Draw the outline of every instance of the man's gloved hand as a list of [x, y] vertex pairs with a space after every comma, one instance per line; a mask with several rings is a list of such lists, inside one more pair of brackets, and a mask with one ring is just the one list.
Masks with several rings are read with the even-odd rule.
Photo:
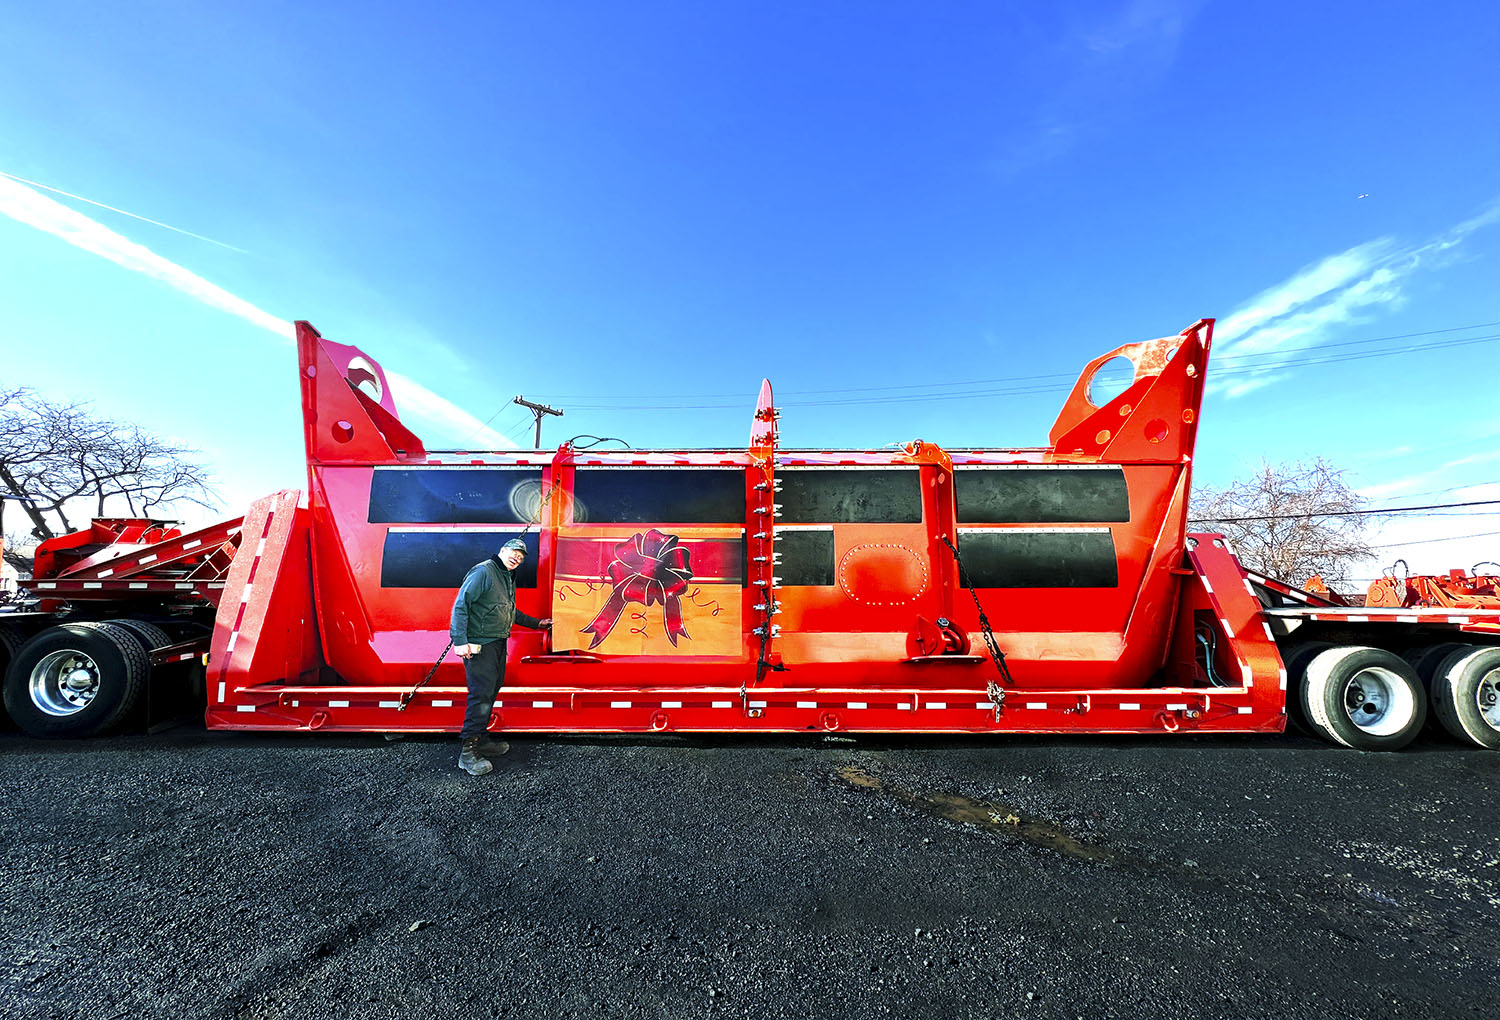
[[465, 659], [480, 652], [482, 646], [471, 643], [462, 645], [454, 645], [454, 651], [459, 657]]
[[548, 630], [552, 629], [553, 622], [552, 618], [545, 618], [538, 621], [538, 625], [541, 629]]

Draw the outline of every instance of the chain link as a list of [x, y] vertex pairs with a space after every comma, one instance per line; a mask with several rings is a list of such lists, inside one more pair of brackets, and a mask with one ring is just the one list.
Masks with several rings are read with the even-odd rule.
[[[961, 585], [969, 590], [975, 604], [981, 629], [990, 657], [1001, 677], [1001, 682], [1008, 686], [1014, 686], [1014, 681], [1007, 666], [1004, 653], [1000, 649], [991, 625], [956, 546], [945, 534], [941, 539], [951, 552], [959, 569]], [[986, 693], [993, 707], [996, 721], [1000, 719], [1003, 709], [1006, 693], [992, 677], [987, 683]]]

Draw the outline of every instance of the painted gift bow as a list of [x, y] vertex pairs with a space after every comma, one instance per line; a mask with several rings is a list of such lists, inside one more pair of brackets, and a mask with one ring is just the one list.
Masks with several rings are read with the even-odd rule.
[[589, 648], [594, 649], [609, 636], [629, 602], [637, 602], [647, 607], [658, 602], [663, 605], [667, 637], [675, 648], [679, 636], [688, 636], [683, 622], [680, 598], [692, 576], [689, 551], [680, 546], [678, 537], [652, 529], [644, 533], [638, 533], [614, 546], [614, 557], [606, 569], [606, 578], [615, 586], [606, 603], [591, 623], [579, 632], [593, 634]]

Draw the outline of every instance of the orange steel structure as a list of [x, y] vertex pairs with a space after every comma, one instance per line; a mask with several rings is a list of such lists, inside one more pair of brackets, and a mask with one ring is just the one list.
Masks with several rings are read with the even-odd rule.
[[[432, 451], [401, 421], [384, 372], [371, 356], [296, 324], [308, 475], [306, 494], [288, 489], [256, 502], [243, 518], [185, 535], [151, 521], [99, 522], [91, 534], [47, 544], [31, 589], [44, 602], [30, 629], [72, 618], [128, 621], [152, 605], [159, 620], [212, 619], [212, 635], [151, 648], [207, 652], [203, 691], [209, 727], [246, 730], [457, 731], [465, 699], [462, 664], [450, 654], [404, 707], [445, 646], [453, 592], [468, 567], [518, 536], [531, 550], [517, 583], [520, 609], [559, 621], [551, 634], [517, 629], [491, 728], [513, 732], [866, 731], [935, 732], [1277, 732], [1287, 724], [1289, 664], [1303, 648], [1373, 646], [1390, 658], [1440, 642], [1491, 643], [1500, 610], [1404, 610], [1400, 620], [1349, 608], [1243, 569], [1220, 536], [1186, 533], [1192, 459], [1214, 322], [1205, 318], [1172, 336], [1119, 347], [1086, 365], [1041, 448], [946, 449], [920, 439], [892, 451], [785, 447], [770, 384], [762, 384], [744, 448], [635, 451]], [[1108, 400], [1090, 396], [1096, 374], [1116, 357], [1131, 362], [1134, 382]], [[25, 684], [10, 676], [6, 696], [14, 716]], [[1351, 719], [1374, 718], [1368, 700], [1350, 703]], [[1378, 669], [1415, 683], [1413, 670], [1384, 663]], [[988, 651], [985, 620], [1004, 667]]]

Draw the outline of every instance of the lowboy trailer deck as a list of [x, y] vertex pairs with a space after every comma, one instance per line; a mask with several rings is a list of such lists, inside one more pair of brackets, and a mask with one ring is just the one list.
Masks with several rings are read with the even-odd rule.
[[[452, 599], [466, 569], [517, 536], [531, 552], [518, 574], [518, 607], [556, 622], [552, 632], [514, 631], [506, 680], [491, 725], [507, 732], [815, 731], [973, 733], [1280, 732], [1291, 718], [1332, 741], [1364, 749], [1399, 748], [1416, 736], [1428, 712], [1461, 739], [1500, 747], [1500, 609], [1357, 610], [1243, 569], [1221, 536], [1186, 532], [1191, 465], [1214, 322], [1202, 319], [1176, 335], [1121, 347], [1090, 362], [1067, 399], [1044, 448], [945, 449], [919, 440], [892, 451], [785, 448], [770, 385], [763, 382], [744, 449], [431, 452], [401, 421], [380, 364], [359, 349], [326, 340], [305, 321], [296, 326], [309, 487], [259, 499], [242, 518], [184, 534], [157, 520], [108, 521], [43, 545], [29, 590], [38, 602], [0, 622], [7, 710], [26, 731], [41, 735], [90, 735], [128, 718], [135, 700], [173, 660], [198, 660], [210, 729], [456, 732], [466, 697], [461, 663], [443, 654]], [[1133, 365], [1134, 381], [1110, 400], [1090, 396], [1096, 374], [1117, 357]]]

